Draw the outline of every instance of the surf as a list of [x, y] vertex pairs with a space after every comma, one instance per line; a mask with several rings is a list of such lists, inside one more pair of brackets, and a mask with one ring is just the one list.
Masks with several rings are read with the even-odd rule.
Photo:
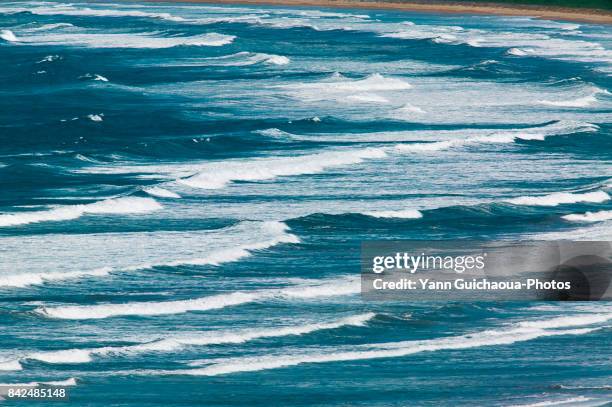
[[150, 198], [126, 197], [109, 199], [88, 204], [72, 205], [59, 206], [51, 209], [40, 211], [27, 211], [4, 214], [0, 214], [0, 227], [7, 227], [24, 225], [34, 223], [63, 221], [76, 219], [86, 215], [117, 214], [140, 214], [163, 209], [162, 205]]
[[39, 307], [34, 311], [39, 315], [47, 318], [80, 320], [89, 319], [101, 319], [122, 316], [152, 316], [176, 314], [197, 311], [206, 311], [241, 305], [258, 301], [283, 300], [301, 300], [328, 297], [354, 295], [360, 292], [359, 280], [352, 277], [324, 280], [276, 289], [264, 289], [256, 291], [239, 291], [185, 300], [153, 302], [139, 302], [77, 306]]
[[122, 346], [109, 346], [97, 348], [81, 349], [72, 349], [31, 353], [21, 356], [18, 360], [35, 360], [51, 364], [77, 364], [90, 362], [95, 358], [122, 357], [134, 357], [143, 353], [155, 353], [174, 352], [194, 346], [208, 346], [228, 344], [241, 344], [251, 341], [269, 338], [276, 338], [288, 336], [300, 336], [327, 330], [332, 330], [347, 327], [363, 327], [377, 315], [370, 312], [368, 313], [358, 314], [330, 321], [317, 322], [261, 328], [242, 329], [201, 332], [193, 332], [188, 334], [171, 336], [137, 344]]
[[[0, 267], [0, 288], [20, 288], [37, 285], [89, 278], [99, 278], [118, 273], [127, 273], [148, 270], [158, 267], [201, 266], [216, 266], [240, 260], [253, 255], [259, 251], [281, 244], [295, 244], [301, 242], [297, 236], [290, 233], [287, 225], [281, 222], [252, 222], [246, 221], [217, 230], [184, 233], [176, 232], [143, 233], [121, 234], [96, 234], [69, 236], [53, 235], [43, 238], [49, 254], [34, 255], [30, 254], [31, 261], [37, 264], [45, 264], [44, 267], [27, 267], [23, 270], [16, 266], [4, 271], [4, 267]], [[4, 259], [21, 257], [39, 243], [35, 238], [25, 245], [18, 240], [3, 238], [4, 247], [12, 251]], [[133, 247], [139, 247], [137, 251], [132, 250]]]

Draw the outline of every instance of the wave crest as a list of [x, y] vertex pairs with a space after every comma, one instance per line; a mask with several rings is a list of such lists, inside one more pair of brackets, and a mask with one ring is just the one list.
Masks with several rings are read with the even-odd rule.
[[149, 316], [177, 314], [195, 311], [205, 311], [254, 302], [268, 300], [309, 299], [321, 297], [330, 297], [359, 294], [360, 290], [359, 279], [352, 277], [330, 280], [323, 280], [308, 284], [302, 284], [286, 288], [254, 291], [240, 291], [187, 300], [183, 300], [159, 302], [137, 302], [114, 304], [104, 304], [81, 306], [39, 307], [35, 312], [42, 316], [50, 318], [79, 320], [86, 319], [100, 319], [119, 316]]
[[600, 203], [610, 199], [610, 195], [603, 191], [593, 191], [595, 192], [581, 193], [557, 192], [546, 195], [536, 196], [527, 196], [519, 197], [507, 200], [506, 202], [517, 205], [540, 206], [557, 206], [563, 204], [569, 204], [586, 202], [587, 203]]
[[124, 197], [104, 200], [88, 204], [65, 206], [58, 207], [43, 211], [29, 211], [5, 214], [0, 214], [0, 227], [5, 227], [51, 221], [63, 221], [76, 219], [87, 214], [137, 214], [149, 212], [162, 209], [162, 206], [152, 198]]

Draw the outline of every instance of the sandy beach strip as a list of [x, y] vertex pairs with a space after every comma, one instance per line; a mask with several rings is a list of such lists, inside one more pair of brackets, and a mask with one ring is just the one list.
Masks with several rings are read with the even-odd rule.
[[[561, 20], [601, 24], [612, 24], [612, 11], [583, 8], [569, 8], [535, 5], [526, 5], [495, 3], [466, 3], [434, 1], [422, 2], [400, 2], [345, 0], [218, 0], [162, 0], [162, 2], [249, 5], [307, 6], [356, 9], [370, 9], [412, 11], [436, 14], [436, 13], [497, 15], [508, 16], [524, 16], [544, 19]], [[146, 1], [159, 2], [159, 0], [143, 0]]]

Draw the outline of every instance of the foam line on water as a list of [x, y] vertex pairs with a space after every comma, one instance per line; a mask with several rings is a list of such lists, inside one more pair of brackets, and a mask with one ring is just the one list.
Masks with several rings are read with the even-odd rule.
[[177, 199], [182, 197], [178, 194], [172, 191], [159, 187], [151, 187], [149, 188], [145, 188], [143, 191], [152, 196], [163, 198], [175, 198]]
[[604, 202], [610, 199], [610, 195], [604, 191], [592, 191], [594, 192], [581, 193], [557, 192], [545, 195], [533, 196], [525, 196], [509, 199], [506, 202], [516, 205], [539, 206], [557, 206], [562, 204], [585, 203], [599, 203]]
[[245, 51], [218, 57], [198, 58], [183, 60], [178, 60], [175, 64], [179, 66], [247, 66], [259, 64], [278, 65], [286, 65], [291, 62], [289, 58], [285, 56], [272, 54], [248, 52]]
[[339, 350], [330, 348], [326, 351], [318, 350], [312, 352], [300, 351], [292, 353], [285, 352], [281, 355], [231, 358], [222, 361], [210, 362], [205, 361], [193, 363], [192, 365], [208, 365], [202, 368], [162, 372], [169, 374], [197, 375], [208, 376], [275, 369], [310, 363], [327, 363], [362, 360], [403, 357], [423, 352], [432, 352], [444, 350], [458, 350], [491, 346], [510, 345], [514, 343], [533, 340], [541, 337], [567, 335], [584, 335], [599, 329], [601, 327], [574, 328], [606, 322], [612, 318], [612, 314], [605, 314], [592, 316], [584, 320], [560, 317], [548, 321], [544, 320], [536, 321], [521, 321], [508, 326], [463, 335], [416, 341], [404, 341], [388, 343], [378, 343], [349, 347]]
[[[517, 129], [501, 131], [487, 131], [471, 137], [440, 141], [398, 144], [393, 146], [345, 149], [336, 149], [313, 154], [307, 154], [289, 157], [226, 160], [221, 162], [194, 164], [142, 165], [131, 165], [107, 167], [99, 166], [74, 171], [79, 173], [118, 174], [124, 173], [157, 174], [177, 178], [178, 183], [194, 188], [207, 189], [218, 189], [223, 188], [236, 181], [263, 181], [285, 176], [295, 176], [321, 173], [331, 169], [361, 163], [367, 160], [386, 158], [389, 154], [432, 153], [450, 148], [491, 143], [512, 143], [518, 140], [543, 140], [547, 137], [560, 135], [598, 131], [598, 126], [580, 121], [560, 121], [543, 126], [524, 129]], [[275, 129], [261, 130], [262, 134], [273, 137], [291, 138], [295, 135]], [[403, 133], [402, 137], [414, 137]]]
[[398, 210], [392, 211], [394, 210], [384, 211], [376, 211], [366, 212], [363, 214], [370, 216], [378, 218], [398, 218], [415, 219], [422, 218], [423, 214], [420, 211], [412, 209], [405, 210]]
[[377, 72], [361, 79], [349, 79], [339, 74], [333, 75], [325, 80], [317, 82], [295, 83], [276, 86], [282, 89], [290, 96], [295, 98], [309, 101], [330, 100], [334, 100], [343, 103], [389, 103], [389, 99], [374, 92], [394, 92], [412, 89], [412, 85], [400, 78], [383, 76]]
[[268, 180], [283, 176], [289, 176], [321, 173], [327, 169], [360, 163], [367, 159], [385, 158], [387, 154], [383, 148], [367, 148], [347, 151], [327, 152], [309, 155], [282, 158], [246, 160], [220, 163], [216, 165], [210, 165], [208, 169], [200, 171], [195, 175], [177, 180], [180, 183], [194, 188], [213, 189], [222, 188], [234, 181], [257, 181]]
[[[594, 399], [583, 396], [573, 397], [564, 399], [560, 399], [541, 401], [533, 403], [523, 404], [516, 404], [505, 406], [508, 407], [546, 407], [563, 406], [567, 406], [576, 407], [580, 405], [587, 405], [583, 403], [593, 400]], [[587, 404], [590, 406], [603, 406], [608, 403], [602, 404], [599, 403], [595, 404]]]
[[559, 34], [559, 30], [563, 32], [574, 32], [562, 26], [553, 27], [554, 22], [548, 22], [548, 26], [539, 29], [548, 29], [547, 33], [530, 33], [511, 31], [503, 32], [441, 24], [418, 24], [408, 21], [394, 23], [373, 21], [366, 15], [345, 14], [338, 16], [323, 14], [318, 15], [292, 10], [260, 10], [253, 8], [226, 10], [207, 8], [208, 11], [222, 12], [228, 14], [209, 17], [190, 18], [161, 12], [152, 12], [129, 9], [81, 7], [70, 5], [62, 5], [53, 7], [45, 6], [23, 8], [9, 7], [6, 11], [17, 12], [27, 12], [39, 15], [57, 15], [107, 17], [135, 17], [159, 19], [184, 24], [195, 24], [236, 23], [266, 26], [276, 29], [290, 29], [302, 27], [318, 31], [337, 30], [371, 32], [384, 37], [409, 40], [429, 40], [434, 44], [457, 45], [462, 44], [474, 47], [500, 47], [508, 49], [508, 54], [519, 57], [534, 56], [545, 58], [603, 63], [609, 66], [612, 61], [612, 53], [598, 42], [573, 39]]
[[47, 386], [60, 386], [64, 387], [69, 386], [77, 386], [77, 378], [69, 378], [69, 379], [54, 381], [38, 381], [19, 383], [1, 383], [0, 386], [7, 387], [37, 387], [46, 385]]
[[178, 351], [186, 347], [195, 346], [204, 346], [224, 344], [240, 344], [257, 339], [304, 335], [320, 331], [336, 329], [348, 326], [364, 326], [377, 314], [371, 313], [362, 313], [327, 322], [308, 323], [299, 325], [278, 326], [276, 327], [190, 333], [189, 335], [168, 337], [134, 345], [80, 349], [69, 349], [65, 350], [29, 353], [19, 358], [22, 360], [36, 360], [52, 364], [75, 364], [91, 362], [94, 357], [125, 356], [132, 356], [150, 352], [169, 352]]
[[41, 222], [73, 220], [88, 214], [138, 214], [145, 213], [162, 209], [162, 205], [151, 198], [127, 197], [109, 199], [87, 204], [61, 206], [46, 210], [40, 211], [27, 211], [3, 214], [0, 214], [0, 227], [9, 227]]
[[568, 221], [575, 222], [599, 222], [608, 220], [612, 220], [612, 210], [606, 210], [608, 211], [591, 212], [587, 212], [583, 214], [571, 214], [562, 216], [562, 218]]
[[15, 12], [27, 12], [36, 15], [40, 15], [44, 16], [53, 15], [79, 16], [86, 17], [129, 17], [148, 18], [165, 20], [175, 22], [183, 22], [188, 20], [184, 18], [167, 13], [163, 13], [149, 12], [137, 10], [105, 9], [85, 7], [78, 8], [72, 5], [67, 4], [65, 5], [58, 5], [50, 7], [37, 7], [19, 8], [12, 10]]
[[[174, 267], [184, 265], [207, 265], [218, 266], [225, 263], [237, 261], [252, 255], [255, 251], [267, 249], [281, 243], [300, 243], [299, 238], [289, 232], [288, 226], [281, 222], [251, 222], [245, 221], [233, 226], [200, 234], [191, 232], [186, 234], [174, 233], [166, 235], [143, 234], [125, 235], [123, 240], [118, 236], [111, 236], [112, 240], [119, 248], [120, 252], [115, 254], [106, 235], [80, 237], [76, 235], [75, 240], [81, 240], [97, 256], [97, 248], [110, 255], [105, 257], [106, 266], [88, 270], [83, 268], [91, 267], [92, 261], [88, 260], [86, 253], [73, 243], [60, 240], [57, 244], [61, 246], [75, 247], [76, 252], [84, 263], [81, 267], [73, 258], [73, 252], [67, 251], [65, 260], [75, 267], [71, 270], [66, 270], [66, 266], [61, 263], [56, 267], [62, 271], [55, 271], [46, 256], [38, 262], [32, 254], [31, 264], [41, 263], [43, 266], [40, 271], [32, 271], [31, 265], [26, 272], [17, 273], [11, 269], [9, 273], [0, 273], [0, 287], [25, 287], [33, 285], [92, 277], [103, 277], [113, 273], [130, 272], [163, 266]], [[133, 255], [142, 262], [135, 264], [111, 265], [119, 259], [132, 260], [124, 250], [128, 250], [136, 244], [140, 244], [143, 249], [150, 243], [151, 249]], [[55, 260], [65, 256], [58, 250], [53, 250], [50, 237], [46, 242], [50, 256]], [[168, 245], [177, 245], [178, 249], [168, 251]], [[197, 243], [196, 249], [184, 245]], [[168, 258], [171, 254], [179, 258]], [[148, 243], [143, 243], [143, 239], [148, 239]], [[19, 247], [27, 252], [28, 248]], [[15, 256], [22, 256], [18, 251]]]
[[253, 291], [239, 291], [186, 300], [165, 301], [157, 302], [134, 302], [114, 304], [102, 304], [79, 306], [40, 307], [35, 310], [39, 315], [50, 318], [79, 320], [84, 319], [100, 319], [118, 316], [148, 316], [177, 314], [195, 311], [206, 311], [260, 301], [271, 300], [303, 300], [324, 297], [331, 297], [353, 295], [360, 292], [359, 280], [353, 276], [331, 280], [322, 280], [315, 283], [292, 286], [284, 288]]
[[392, 131], [368, 133], [331, 133], [297, 134], [291, 133], [275, 128], [257, 130], [256, 133], [277, 139], [296, 141], [349, 142], [358, 143], [367, 142], [371, 143], [396, 142], [423, 142], [428, 140], [446, 142], [451, 142], [443, 145], [449, 147], [473, 143], [511, 143], [517, 140], [544, 140], [548, 137], [562, 135], [597, 132], [599, 126], [586, 122], [567, 120], [563, 120], [540, 126], [502, 130], [496, 129], [475, 129], [445, 130], [422, 130]]
[[0, 39], [1, 39], [8, 42], [17, 42], [18, 40], [14, 33], [10, 30], [1, 30], [0, 33]]
[[24, 32], [17, 36], [8, 30], [0, 32], [0, 38], [20, 45], [55, 46], [59, 45], [94, 48], [123, 48], [146, 49], [158, 49], [182, 46], [201, 46], [218, 47], [232, 43], [236, 36], [216, 33], [209, 33], [185, 37], [165, 36], [160, 32], [126, 33], [82, 32], [73, 30], [66, 32], [54, 32], [28, 33]]

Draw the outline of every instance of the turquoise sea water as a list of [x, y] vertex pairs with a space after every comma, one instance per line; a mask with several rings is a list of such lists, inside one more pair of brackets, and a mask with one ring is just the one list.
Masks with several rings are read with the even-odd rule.
[[605, 405], [612, 401], [611, 307], [605, 303], [372, 303], [359, 297], [359, 244], [365, 239], [556, 239], [609, 240], [612, 236], [612, 34], [610, 27], [535, 19], [306, 8], [122, 3], [1, 2], [0, 15], [0, 383], [62, 383], [70, 386], [71, 404], [82, 406], [492, 406]]

